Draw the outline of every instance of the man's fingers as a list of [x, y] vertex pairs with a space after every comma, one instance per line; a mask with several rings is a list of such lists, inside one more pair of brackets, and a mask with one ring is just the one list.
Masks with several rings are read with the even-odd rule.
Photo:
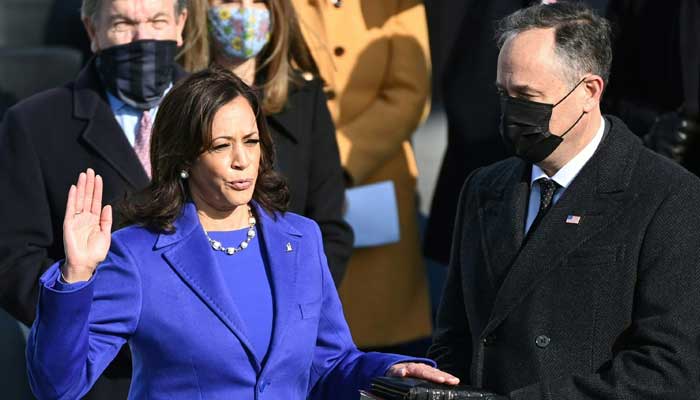
[[84, 172], [80, 173], [77, 185], [77, 189], [75, 207], [74, 214], [79, 213], [83, 211], [84, 203], [85, 189], [87, 176]]
[[96, 215], [99, 215], [102, 207], [102, 202], [103, 182], [101, 176], [96, 175], [95, 179], [93, 197], [92, 195], [92, 200], [90, 212]]
[[106, 205], [102, 210], [100, 217], [100, 228], [102, 232], [109, 234], [111, 233], [112, 219], [112, 209], [110, 205]]

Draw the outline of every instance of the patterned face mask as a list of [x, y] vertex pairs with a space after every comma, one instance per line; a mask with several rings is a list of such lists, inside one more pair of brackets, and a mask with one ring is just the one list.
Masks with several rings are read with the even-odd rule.
[[219, 42], [223, 51], [228, 55], [232, 57], [246, 60], [257, 56], [268, 42], [270, 35], [270, 13], [268, 9], [248, 8], [231, 9], [227, 7], [210, 7], [208, 11], [209, 28], [211, 36]]

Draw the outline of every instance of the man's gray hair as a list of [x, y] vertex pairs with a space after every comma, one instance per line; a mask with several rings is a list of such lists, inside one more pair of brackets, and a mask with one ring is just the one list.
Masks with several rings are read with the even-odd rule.
[[555, 29], [555, 52], [562, 62], [565, 78], [574, 84], [578, 82], [584, 74], [591, 73], [601, 76], [607, 84], [612, 60], [611, 37], [611, 30], [609, 22], [587, 6], [579, 2], [560, 1], [552, 4], [539, 4], [522, 9], [504, 18], [499, 22], [496, 33], [499, 50], [507, 40], [524, 31], [541, 28], [546, 29], [551, 28]]
[[[81, 15], [83, 18], [88, 17], [95, 23], [97, 14], [100, 9], [103, 0], [83, 0], [81, 7]], [[180, 14], [186, 9], [187, 5], [187, 0], [175, 0], [175, 7], [176, 15]]]

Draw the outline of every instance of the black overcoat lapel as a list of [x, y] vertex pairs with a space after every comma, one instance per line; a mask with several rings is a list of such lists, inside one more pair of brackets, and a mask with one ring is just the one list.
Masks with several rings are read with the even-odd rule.
[[[106, 93], [100, 81], [95, 65], [95, 58], [93, 58], [80, 73], [73, 87], [73, 118], [86, 121], [86, 125], [80, 137], [82, 144], [109, 163], [120, 176], [134, 188], [142, 188], [148, 185], [150, 181], [137, 156], [110, 108]], [[173, 71], [173, 80], [177, 81], [183, 78], [188, 74], [177, 65]]]
[[150, 182], [133, 149], [114, 116], [96, 71], [93, 58], [81, 72], [76, 81], [74, 88], [73, 109], [75, 118], [85, 120], [87, 124], [81, 135], [81, 142], [92, 151], [105, 160], [134, 188], [143, 188]]
[[483, 239], [482, 248], [486, 265], [486, 270], [491, 288], [495, 295], [506, 273], [519, 251], [524, 238], [524, 223], [529, 194], [529, 177], [531, 169], [525, 162], [518, 160], [516, 168], [491, 182], [486, 182], [489, 186], [481, 190], [478, 207], [479, 223]]
[[[616, 133], [608, 119], [605, 136], [598, 150], [567, 189], [557, 203], [550, 209], [537, 228], [523, 245], [509, 269], [505, 279], [498, 292], [489, 321], [482, 335], [488, 335], [500, 325], [514, 308], [550, 273], [561, 265], [567, 256], [612, 223], [616, 218], [637, 195], [626, 192], [641, 146], [635, 143], [636, 138]], [[569, 215], [581, 217], [578, 223], [566, 223]], [[522, 226], [525, 215], [519, 215], [521, 221], [515, 225]], [[526, 207], [528, 199], [523, 199]]]

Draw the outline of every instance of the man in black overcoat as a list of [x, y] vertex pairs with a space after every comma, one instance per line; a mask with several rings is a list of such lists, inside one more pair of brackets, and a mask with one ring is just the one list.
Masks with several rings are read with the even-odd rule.
[[518, 156], [475, 171], [465, 182], [458, 207], [450, 265], [433, 344], [429, 352], [441, 368], [460, 377], [464, 383], [494, 391], [514, 400], [567, 399], [697, 400], [700, 396], [700, 216], [695, 209], [700, 202], [700, 181], [684, 169], [645, 148], [640, 141], [618, 118], [601, 115], [599, 104], [609, 71], [611, 55], [608, 23], [579, 3], [540, 4], [514, 13], [501, 22], [497, 78], [502, 104], [501, 134]]
[[[494, 86], [498, 49], [493, 39], [497, 21], [517, 10], [543, 0], [431, 0], [426, 2], [430, 32], [431, 53], [435, 86], [442, 95], [442, 102], [447, 120], [447, 146], [441, 164], [432, 200], [424, 241], [424, 255], [444, 266], [449, 262], [450, 244], [455, 222], [453, 218], [456, 210], [461, 186], [454, 182], [462, 182], [473, 170], [502, 160], [511, 155], [501, 142], [498, 133], [498, 123], [500, 115], [499, 101]], [[585, 0], [599, 9], [606, 0]]]
[[[68, 189], [82, 171], [92, 167], [103, 178], [105, 202], [114, 204], [123, 198], [125, 192], [138, 190], [148, 185], [150, 169], [135, 150], [150, 133], [148, 129], [141, 129], [145, 122], [143, 115], [148, 112], [150, 123], [155, 118], [158, 103], [171, 85], [185, 73], [173, 64], [177, 48], [182, 44], [182, 31], [186, 17], [185, 0], [164, 0], [155, 2], [100, 0], [84, 0], [82, 10], [83, 19], [95, 54], [75, 80], [64, 86], [37, 94], [19, 103], [7, 111], [0, 126], [0, 269], [0, 306], [18, 320], [28, 325], [34, 320], [38, 294], [38, 277], [54, 262], [64, 257], [62, 231]], [[128, 379], [119, 379], [113, 381], [99, 380], [88, 399], [123, 399], [127, 397]], [[118, 377], [130, 376], [131, 367], [127, 352], [123, 352], [106, 372]]]

